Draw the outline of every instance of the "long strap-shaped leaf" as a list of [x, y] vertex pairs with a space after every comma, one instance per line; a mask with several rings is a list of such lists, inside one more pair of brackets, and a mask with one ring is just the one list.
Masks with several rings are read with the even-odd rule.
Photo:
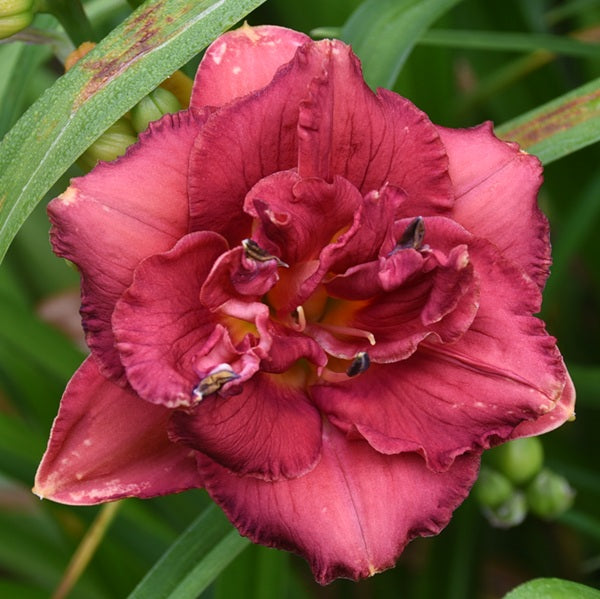
[[212, 504], [199, 516], [162, 557], [130, 595], [128, 599], [195, 599], [242, 550], [249, 544], [248, 540], [240, 536], [217, 506]]
[[549, 163], [595, 142], [600, 140], [600, 78], [599, 78], [513, 120], [497, 128], [496, 133], [504, 139], [517, 141], [522, 148], [535, 155], [545, 164]]
[[404, 63], [418, 39], [428, 27], [461, 0], [367, 0], [361, 4], [351, 16], [342, 29], [342, 40], [352, 44], [354, 50], [361, 60], [366, 81], [373, 89], [379, 86], [389, 88], [393, 86]]
[[98, 45], [93, 51], [62, 77], [30, 108], [4, 139], [0, 147], [0, 260], [23, 222], [51, 186], [92, 142], [118, 118], [169, 75], [191, 58], [215, 38], [261, 4], [265, 0], [149, 0]]

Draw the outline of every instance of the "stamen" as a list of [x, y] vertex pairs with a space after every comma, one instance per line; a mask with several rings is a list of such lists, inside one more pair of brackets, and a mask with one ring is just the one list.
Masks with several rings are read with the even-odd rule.
[[205, 377], [204, 377], [192, 391], [193, 397], [198, 401], [200, 401], [209, 395], [213, 394], [220, 390], [225, 384], [241, 377], [227, 364], [219, 364]]
[[369, 355], [365, 352], [358, 352], [353, 361], [346, 371], [346, 373], [349, 377], [353, 377], [364, 372], [369, 368], [370, 364], [370, 360]]
[[414, 249], [418, 250], [422, 248], [425, 234], [425, 230], [424, 219], [420, 216], [418, 216], [408, 225], [401, 237], [397, 243], [395, 250], [404, 249]]
[[265, 262], [271, 260], [275, 260], [279, 266], [285, 267], [289, 267], [289, 265], [281, 260], [281, 259], [269, 253], [258, 245], [254, 240], [248, 238], [241, 241], [246, 257], [253, 259], [260, 262]]
[[293, 328], [299, 332], [305, 331], [306, 323], [306, 318], [303, 306], [298, 306], [295, 310], [292, 315], [295, 319], [296, 323], [295, 321]]
[[375, 345], [376, 341], [374, 336], [371, 332], [356, 328], [342, 326], [319, 322], [318, 326], [335, 334], [339, 334], [344, 335], [351, 337], [359, 337], [366, 338], [371, 345]]

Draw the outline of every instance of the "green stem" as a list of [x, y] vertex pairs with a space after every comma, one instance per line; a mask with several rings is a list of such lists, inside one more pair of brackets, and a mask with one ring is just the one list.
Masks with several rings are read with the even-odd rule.
[[142, 4], [143, 4], [145, 0], [127, 0], [128, 3], [133, 10], [134, 10]]
[[77, 46], [86, 41], [98, 41], [95, 35], [91, 24], [87, 17], [80, 0], [39, 0], [38, 9], [42, 12], [48, 12], [56, 17], [73, 43]]
[[75, 552], [61, 580], [51, 599], [64, 599], [72, 589], [91, 560], [97, 548], [104, 537], [118, 510], [122, 502], [119, 501], [103, 505], [97, 516]]

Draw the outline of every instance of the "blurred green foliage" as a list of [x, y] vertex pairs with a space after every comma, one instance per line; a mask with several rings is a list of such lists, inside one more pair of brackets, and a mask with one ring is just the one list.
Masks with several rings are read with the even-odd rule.
[[[551, 221], [554, 250], [554, 271], [546, 289], [543, 316], [559, 343], [578, 389], [577, 421], [543, 438], [546, 464], [567, 479], [577, 493], [573, 507], [551, 524], [530, 515], [522, 525], [506, 531], [490, 527], [471, 498], [458, 510], [448, 528], [435, 539], [417, 539], [408, 547], [395, 569], [360, 583], [338, 581], [325, 588], [317, 586], [302, 559], [262, 547], [248, 546], [201, 596], [208, 598], [334, 598], [497, 599], [521, 582], [538, 577], [558, 577], [600, 587], [600, 474], [596, 438], [600, 422], [600, 243], [596, 230], [600, 228], [600, 148], [596, 143], [547, 165], [540, 203]], [[78, 276], [50, 252], [44, 200], [20, 231], [0, 268], [0, 597], [46, 598], [58, 584], [71, 557], [100, 508], [73, 508], [37, 500], [29, 491], [64, 385], [84, 355], [73, 335], [62, 332], [77, 319], [72, 306], [77, 303]], [[499, 125], [600, 77], [600, 0], [507, 0], [503, 2], [461, 1], [435, 22], [434, 30], [466, 33], [448, 36], [424, 34], [405, 61], [394, 86], [441, 125], [468, 127], [489, 119]], [[123, 501], [114, 523], [70, 596], [88, 599], [126, 597], [176, 539], [211, 502], [201, 490], [147, 501]], [[50, 49], [19, 43], [0, 46], [0, 135], [7, 132], [21, 114], [63, 71]], [[324, 27], [340, 32], [360, 0], [269, 0], [247, 18], [251, 24], [272, 23], [306, 31]], [[83, 3], [98, 40], [107, 35], [130, 11], [127, 3], [116, 0], [92, 0]], [[538, 49], [539, 36], [574, 37], [598, 45], [598, 54], [561, 52], [560, 45]], [[80, 170], [74, 165], [48, 193], [47, 199], [61, 192]], [[46, 15], [39, 15], [33, 24], [42, 30], [61, 33], [58, 23]], [[519, 44], [495, 44], [491, 33], [520, 33]], [[192, 75], [197, 59], [186, 68]]]

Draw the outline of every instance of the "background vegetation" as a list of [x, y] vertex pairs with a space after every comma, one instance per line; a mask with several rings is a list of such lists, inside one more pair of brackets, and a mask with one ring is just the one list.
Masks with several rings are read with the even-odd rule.
[[[16, 42], [0, 46], [0, 137], [6, 133], [47, 88], [53, 90], [5, 139], [0, 150], [0, 222], [8, 223], [0, 235], [4, 248], [27, 215], [0, 268], [0, 597], [47, 598], [60, 584], [71, 558], [99, 514], [105, 534], [69, 596], [87, 599], [127, 597], [185, 530], [192, 528], [134, 597], [185, 597], [270, 599], [403, 597], [421, 599], [499, 598], [521, 582], [538, 577], [558, 577], [600, 587], [600, 479], [598, 441], [600, 418], [600, 147], [593, 143], [600, 135], [600, 1], [594, 0], [551, 1], [547, 0], [419, 0], [268, 0], [246, 17], [250, 24], [278, 24], [318, 35], [337, 35], [353, 42], [371, 83], [388, 85], [417, 104], [438, 124], [465, 128], [492, 119], [501, 132], [515, 129], [504, 124], [575, 89], [575, 100], [530, 149], [547, 163], [540, 201], [552, 224], [554, 268], [545, 293], [543, 315], [560, 346], [578, 389], [577, 421], [543, 438], [546, 466], [567, 478], [577, 494], [572, 507], [551, 523], [530, 514], [523, 524], [506, 530], [491, 527], [471, 497], [460, 507], [448, 528], [436, 538], [415, 540], [394, 569], [358, 584], [340, 580], [324, 588], [314, 582], [305, 563], [294, 556], [249, 544], [239, 538], [201, 490], [145, 501], [130, 499], [111, 508], [63, 506], [39, 500], [29, 492], [65, 384], [84, 356], [78, 333], [78, 276], [50, 252], [45, 204], [82, 171], [73, 162], [91, 141], [171, 72], [191, 59], [185, 70], [192, 76], [198, 60], [190, 57], [202, 48], [200, 28], [189, 31], [197, 47], [180, 33], [181, 45], [149, 70], [120, 77], [128, 91], [118, 94], [108, 89], [98, 105], [108, 108], [76, 118], [61, 130], [45, 124], [65, 118], [61, 108], [82, 84], [73, 76], [63, 88], [54, 84], [64, 71], [60, 61], [69, 43], [55, 17], [37, 15], [33, 26], [57, 36], [53, 47]], [[119, 0], [83, 1], [96, 40], [101, 41], [131, 14], [131, 5]], [[245, 15], [253, 3], [231, 0], [241, 13], [231, 15], [231, 24]], [[201, 2], [168, 0], [172, 6], [197, 5]], [[208, 35], [216, 36], [220, 23], [211, 23]], [[360, 7], [360, 17], [350, 17]]]

